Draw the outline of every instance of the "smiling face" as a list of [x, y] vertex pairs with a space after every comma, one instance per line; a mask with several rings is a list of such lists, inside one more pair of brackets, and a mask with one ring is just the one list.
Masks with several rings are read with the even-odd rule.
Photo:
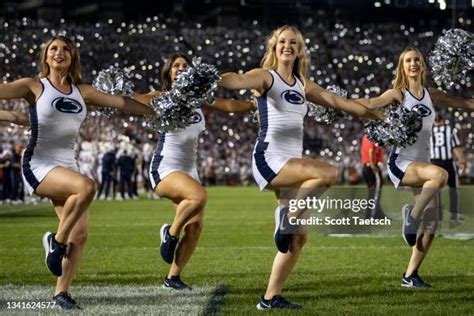
[[71, 52], [71, 48], [63, 40], [57, 39], [52, 42], [47, 49], [46, 56], [46, 62], [48, 66], [52, 69], [56, 69], [62, 71], [60, 72], [67, 70], [71, 64], [72, 56]]
[[170, 77], [173, 82], [177, 79], [177, 76], [188, 68], [188, 63], [184, 58], [180, 57], [179, 57], [175, 59], [172, 64], [169, 73]]
[[410, 82], [419, 82], [423, 87], [425, 83], [426, 67], [422, 53], [415, 47], [408, 47], [401, 53], [398, 60], [398, 64], [395, 72], [396, 76], [392, 82], [394, 89], [410, 89]]
[[76, 45], [72, 39], [62, 35], [54, 37], [43, 45], [39, 61], [39, 71], [40, 69], [39, 78], [45, 78], [49, 76], [52, 70], [61, 73], [64, 79], [69, 83], [76, 85], [82, 83], [80, 67], [80, 59], [79, 52]]
[[262, 68], [268, 70], [277, 70], [281, 66], [290, 66], [292, 69], [292, 73], [302, 81], [305, 81], [309, 60], [306, 52], [305, 39], [299, 30], [292, 26], [284, 25], [273, 31], [267, 40], [266, 51], [261, 63]]
[[275, 49], [276, 51], [276, 55], [278, 60], [284, 62], [294, 62], [298, 56], [299, 52], [298, 42], [296, 34], [292, 30], [288, 29], [280, 33], [278, 37]]
[[408, 78], [412, 78], [416, 79], [417, 78], [421, 75], [424, 70], [423, 67], [422, 56], [417, 52], [413, 50], [409, 50], [411, 51], [406, 52], [403, 58], [403, 67], [404, 73]]

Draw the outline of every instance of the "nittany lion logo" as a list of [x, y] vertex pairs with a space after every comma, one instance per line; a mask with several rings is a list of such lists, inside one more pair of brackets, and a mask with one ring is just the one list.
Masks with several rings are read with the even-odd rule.
[[431, 115], [432, 114], [432, 110], [428, 107], [422, 104], [418, 104], [414, 106], [413, 106], [411, 110], [411, 111], [415, 111], [419, 113], [423, 117], [427, 117]]
[[198, 113], [194, 113], [194, 115], [191, 120], [191, 124], [196, 124], [202, 121], [202, 116]]
[[292, 104], [304, 104], [305, 102], [305, 100], [303, 96], [298, 92], [294, 90], [284, 90], [286, 91], [282, 92], [281, 97], [288, 102]]
[[61, 97], [57, 97], [59, 98], [54, 99], [51, 105], [52, 107], [61, 112], [66, 113], [71, 113], [73, 114], [80, 113], [83, 109], [81, 104], [77, 101], [73, 99], [69, 98]]

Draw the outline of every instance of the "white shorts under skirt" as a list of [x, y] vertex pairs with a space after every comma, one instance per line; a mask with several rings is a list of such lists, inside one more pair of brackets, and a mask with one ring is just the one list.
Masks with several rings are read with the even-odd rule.
[[405, 174], [405, 172], [408, 167], [412, 162], [417, 161], [425, 162], [430, 163], [428, 159], [412, 158], [406, 157], [392, 152], [390, 155], [388, 165], [388, 173], [391, 180], [395, 187], [398, 188]]
[[22, 161], [22, 175], [26, 189], [30, 195], [33, 195], [35, 190], [44, 179], [50, 171], [56, 167], [62, 167], [67, 168], [76, 172], [80, 172], [76, 161], [72, 161], [68, 162], [60, 161], [50, 158], [42, 157], [33, 157], [30, 159]]
[[262, 192], [268, 185], [278, 174], [285, 164], [292, 158], [301, 158], [302, 155], [295, 152], [291, 153], [272, 153], [264, 151], [259, 151], [255, 150], [252, 157], [252, 166], [253, 174], [254, 178]]
[[167, 176], [171, 173], [177, 171], [183, 172], [191, 177], [197, 181], [200, 182], [199, 176], [197, 170], [196, 163], [183, 163], [179, 160], [161, 156], [162, 155], [155, 155], [150, 163], [149, 176], [151, 188], [155, 190], [157, 185]]

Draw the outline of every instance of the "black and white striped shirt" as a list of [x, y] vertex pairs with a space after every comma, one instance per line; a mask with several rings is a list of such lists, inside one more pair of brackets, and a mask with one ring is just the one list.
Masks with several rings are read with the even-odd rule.
[[460, 147], [460, 142], [458, 137], [456, 128], [451, 128], [451, 126], [447, 124], [437, 126], [433, 124], [433, 129], [431, 145], [431, 159], [444, 160], [449, 160], [453, 158], [452, 152], [454, 147]]

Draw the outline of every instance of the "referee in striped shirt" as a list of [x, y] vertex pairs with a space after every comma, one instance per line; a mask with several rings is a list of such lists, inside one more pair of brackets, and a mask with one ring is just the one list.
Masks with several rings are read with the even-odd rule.
[[[456, 158], [460, 174], [463, 174], [466, 168], [466, 163], [463, 150], [461, 147], [457, 134], [457, 130], [445, 122], [442, 116], [438, 113], [434, 121], [431, 145], [431, 163], [445, 169], [449, 175], [448, 181], [450, 202], [450, 225], [455, 226], [461, 224], [462, 218], [459, 211], [459, 203], [458, 178], [456, 168], [453, 159], [453, 155]], [[442, 221], [443, 215], [441, 204], [441, 201], [439, 204], [439, 220]]]

